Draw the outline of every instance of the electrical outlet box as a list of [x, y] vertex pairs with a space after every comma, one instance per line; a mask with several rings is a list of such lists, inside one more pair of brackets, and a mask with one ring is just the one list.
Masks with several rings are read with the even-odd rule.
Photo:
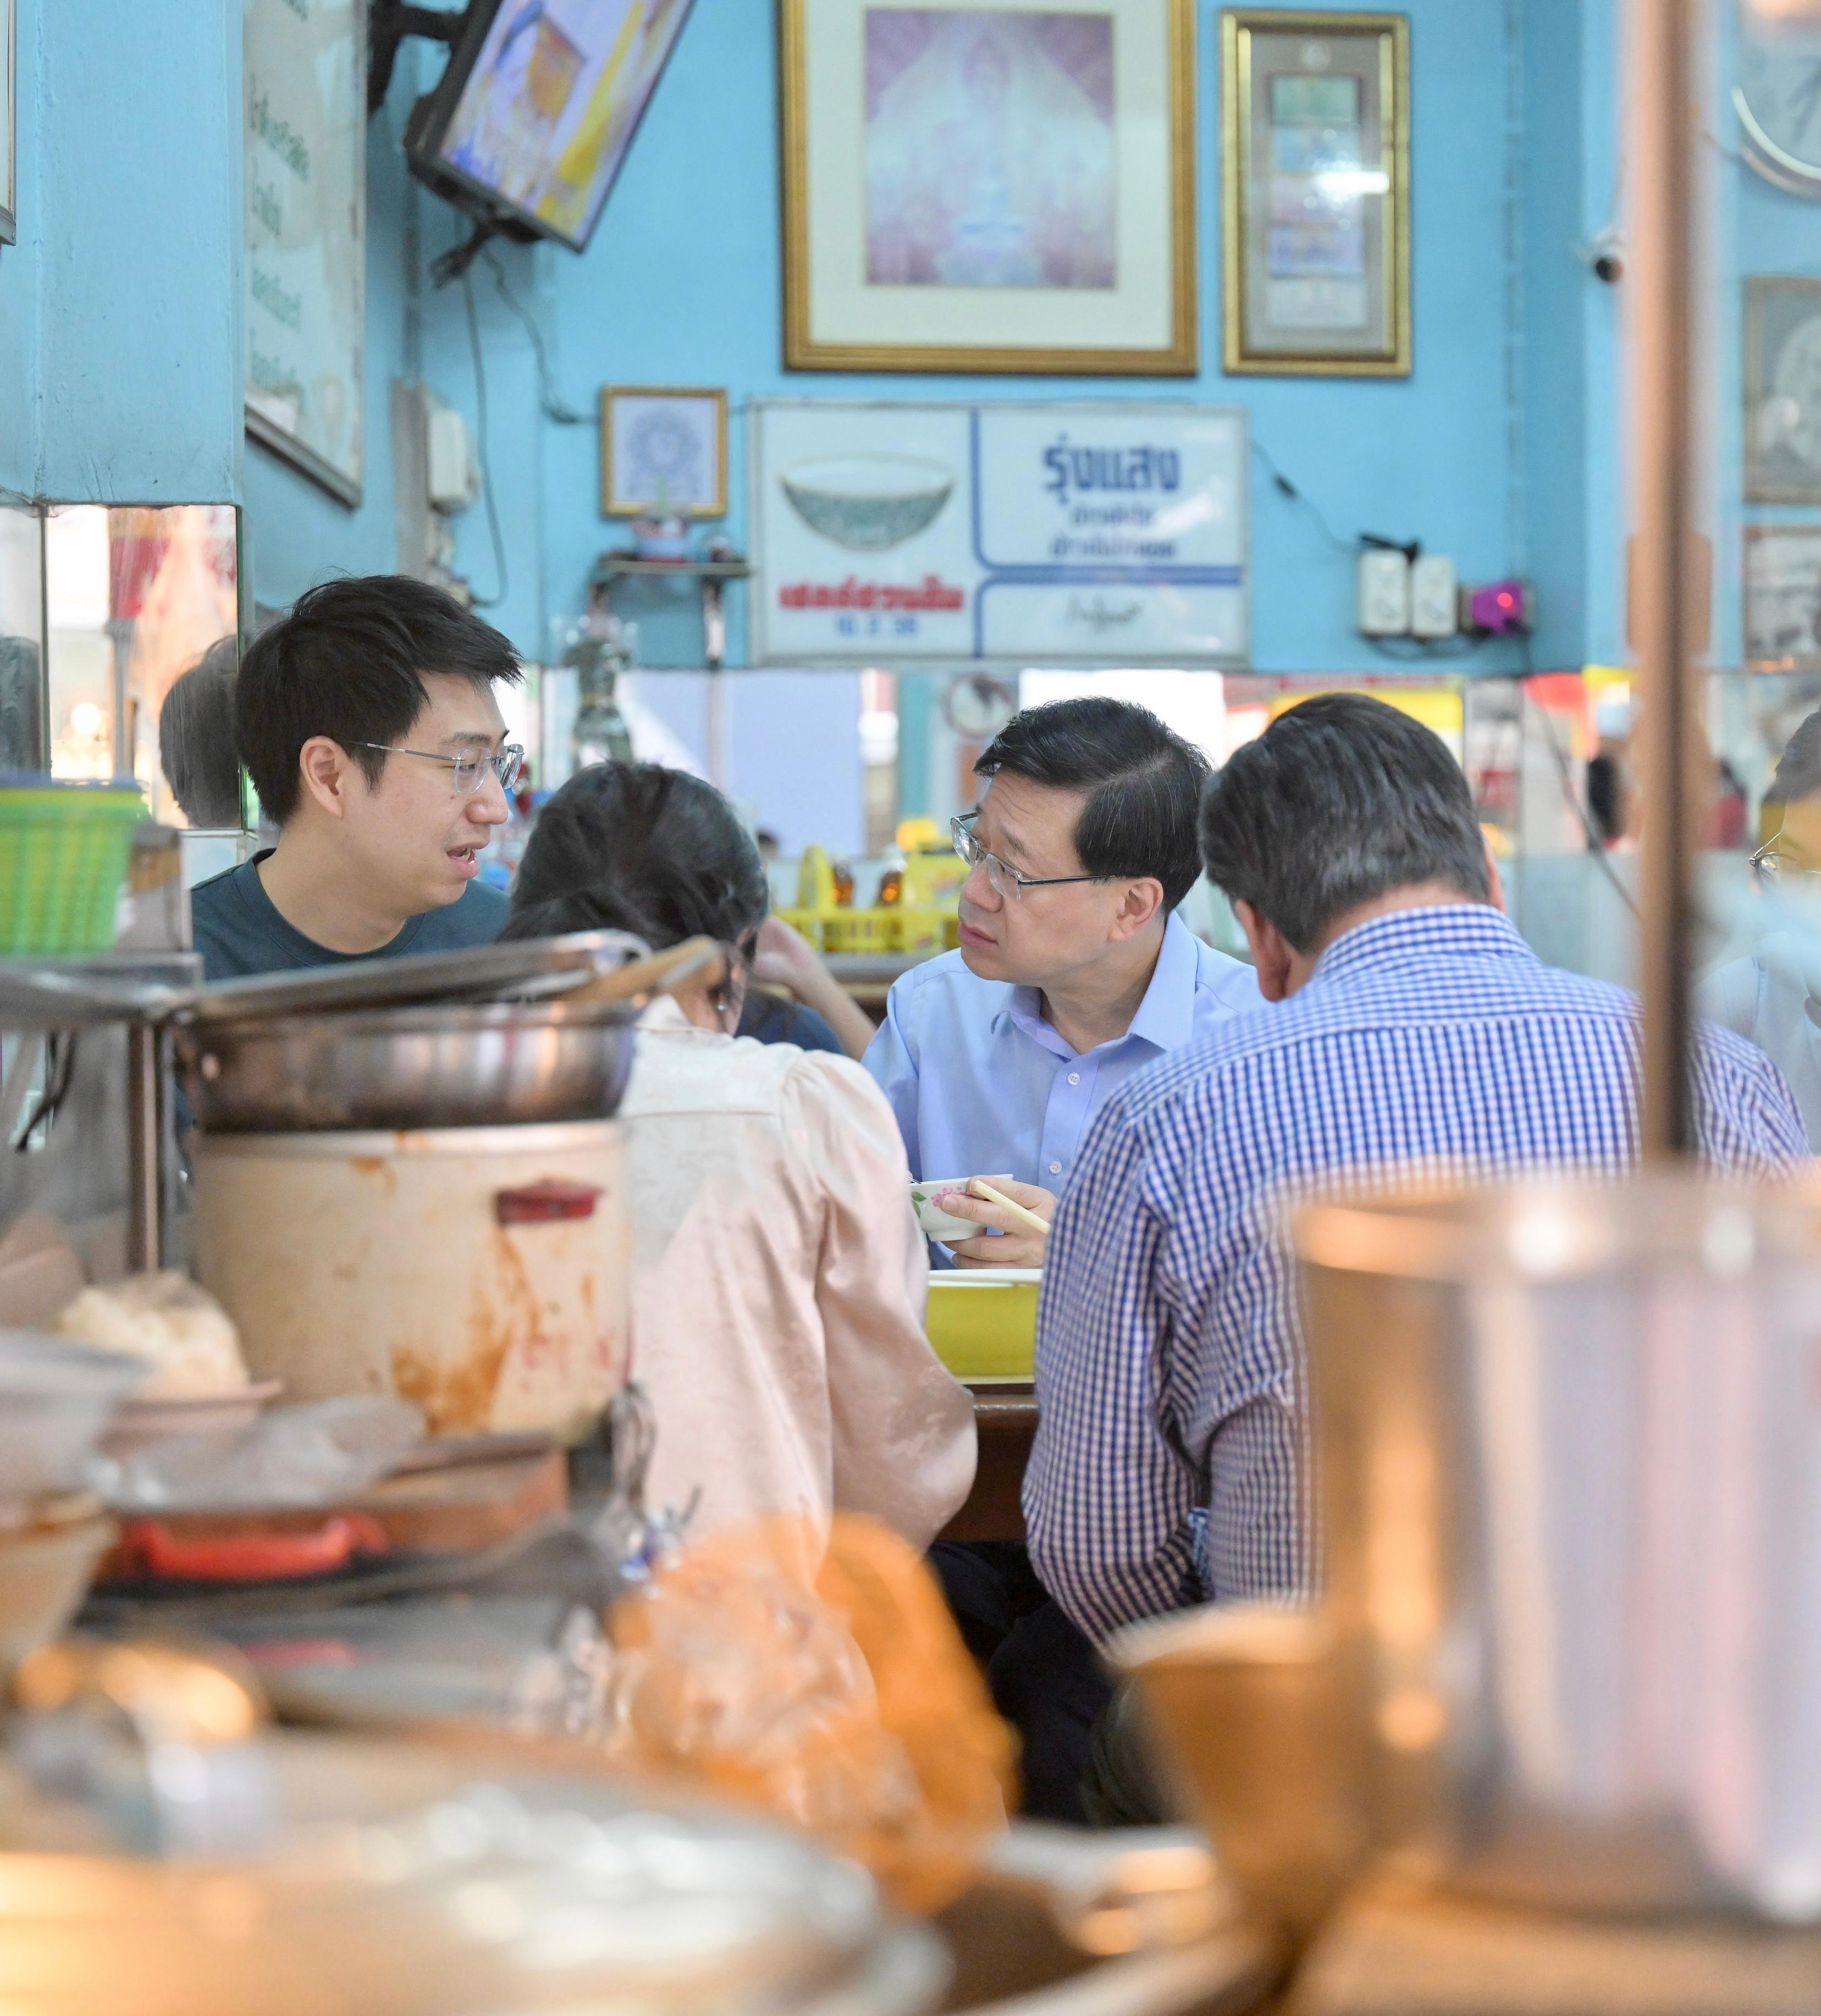
[[1411, 635], [1421, 639], [1446, 639], [1457, 632], [1457, 576], [1453, 562], [1446, 556], [1425, 553], [1419, 556], [1411, 568]]
[[1411, 567], [1406, 556], [1402, 551], [1373, 549], [1361, 553], [1358, 565], [1358, 628], [1362, 634], [1369, 636], [1408, 634], [1411, 625]]
[[426, 402], [426, 465], [429, 502], [436, 511], [448, 515], [465, 511], [477, 499], [480, 488], [480, 474], [469, 431], [462, 413], [432, 397]]

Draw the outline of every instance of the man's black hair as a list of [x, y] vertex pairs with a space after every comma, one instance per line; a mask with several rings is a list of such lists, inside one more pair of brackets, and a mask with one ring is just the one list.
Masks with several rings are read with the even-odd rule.
[[1791, 736], [1781, 755], [1772, 780], [1765, 795], [1767, 801], [1780, 805], [1790, 804], [1821, 794], [1821, 709], [1806, 716]]
[[1028, 707], [1015, 715], [976, 761], [975, 774], [985, 779], [1006, 773], [1044, 787], [1086, 792], [1073, 841], [1083, 870], [1096, 878], [1154, 877], [1162, 884], [1166, 913], [1182, 901], [1201, 871], [1196, 836], [1197, 807], [1209, 767], [1201, 753], [1146, 708], [1104, 696], [1089, 696]]
[[237, 638], [221, 638], [171, 684], [160, 710], [157, 726], [160, 766], [174, 797], [193, 827], [209, 830], [239, 828], [242, 817], [236, 721], [236, 693], [239, 655]]
[[1402, 887], [1437, 882], [1459, 891], [1463, 900], [1486, 902], [1491, 895], [1483, 841], [1465, 775], [1437, 734], [1395, 708], [1362, 694], [1333, 693], [1310, 698], [1279, 716], [1261, 736], [1237, 749], [1208, 785], [1200, 815], [1201, 848], [1209, 877], [1233, 901], [1247, 901], [1300, 952], [1311, 950], [1334, 921], [1356, 906]]
[[247, 651], [237, 682], [236, 730], [239, 751], [268, 815], [282, 826], [296, 812], [303, 792], [298, 761], [304, 743], [318, 735], [335, 741], [358, 763], [369, 784], [376, 784], [386, 760], [384, 748], [408, 731], [428, 704], [422, 675], [463, 678], [476, 686], [519, 683], [524, 671], [509, 640], [440, 589], [405, 576], [380, 575], [332, 580], [305, 592], [287, 615], [260, 635]]
[[515, 877], [506, 938], [537, 937], [601, 929], [628, 930], [659, 949], [700, 934], [745, 949], [768, 912], [768, 884], [755, 843], [721, 792], [700, 778], [653, 764], [609, 762], [585, 768], [567, 781], [543, 806]]

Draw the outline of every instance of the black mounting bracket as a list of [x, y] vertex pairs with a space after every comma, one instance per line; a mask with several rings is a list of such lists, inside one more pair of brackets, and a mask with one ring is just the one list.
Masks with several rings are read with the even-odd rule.
[[380, 109], [388, 92], [399, 48], [405, 39], [414, 37], [439, 41], [452, 49], [467, 26], [469, 8], [451, 12], [411, 3], [411, 0], [370, 0], [367, 107], [369, 118]]

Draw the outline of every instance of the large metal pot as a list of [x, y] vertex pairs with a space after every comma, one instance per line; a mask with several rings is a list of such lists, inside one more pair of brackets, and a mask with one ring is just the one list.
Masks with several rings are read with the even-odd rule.
[[181, 1028], [174, 1033], [175, 1052], [196, 1122], [209, 1134], [489, 1126], [604, 1119], [615, 1112], [631, 1070], [638, 1008], [627, 1003], [576, 1006], [563, 998], [533, 1003], [441, 1003], [358, 1013], [320, 1013]]
[[[1348, 1734], [1326, 1753], [1357, 1760], [1306, 1806], [1310, 1823], [1351, 1806], [1353, 1819], [1301, 1850], [1309, 1867], [1394, 1852], [1457, 1885], [1549, 1908], [1627, 1910], [1741, 1907], [1787, 1921], [1821, 1922], [1821, 1198], [1813, 1191], [1729, 1189], [1691, 1173], [1640, 1175], [1620, 1186], [1545, 1181], [1470, 1194], [1317, 1205], [1296, 1223], [1318, 1439], [1326, 1592], [1304, 1643], [1264, 1620], [1135, 1633], [1124, 1651], [1200, 1766], [1207, 1809], [1230, 1836], [1251, 1823], [1221, 1760], [1244, 1735], [1212, 1747], [1194, 1735], [1193, 1667], [1207, 1669], [1200, 1703], [1290, 1700], [1317, 1659]], [[1333, 1705], [1258, 1722], [1287, 1786], [1309, 1777], [1308, 1744], [1286, 1733], [1337, 1712]]]
[[691, 940], [658, 955], [618, 963], [626, 950], [642, 951], [637, 940], [606, 934], [552, 944], [590, 945], [606, 966], [560, 995], [527, 1001], [427, 1001], [372, 1009], [311, 1005], [305, 1012], [281, 1012], [288, 990], [269, 983], [232, 1016], [223, 1010], [236, 1001], [227, 988], [214, 990], [172, 1033], [175, 1056], [196, 1123], [208, 1134], [457, 1128], [570, 1122], [606, 1118], [616, 1110], [632, 1067], [636, 1015], [652, 993], [718, 985], [724, 971], [724, 956], [711, 940]]

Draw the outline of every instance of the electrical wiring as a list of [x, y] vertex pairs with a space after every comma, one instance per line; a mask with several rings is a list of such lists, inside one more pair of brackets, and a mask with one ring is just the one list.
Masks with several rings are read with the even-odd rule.
[[1361, 542], [1358, 537], [1348, 541], [1336, 533], [1319, 506], [1290, 479], [1262, 443], [1254, 436], [1251, 441], [1251, 451], [1263, 462], [1273, 485], [1287, 500], [1301, 506], [1311, 514], [1325, 538], [1339, 551], [1351, 555]]
[[512, 289], [504, 268], [490, 247], [480, 255], [493, 275], [495, 289], [502, 303], [525, 329], [533, 350], [538, 385], [540, 409], [545, 417], [557, 425], [599, 427], [599, 414], [577, 411], [561, 401], [556, 394], [544, 337], [534, 315]]
[[474, 606], [480, 608], [494, 608], [505, 601], [509, 592], [508, 565], [492, 479], [488, 447], [488, 419], [485, 369], [471, 278], [464, 272], [462, 283], [475, 380], [477, 405], [477, 452], [481, 474], [483, 499], [493, 549], [496, 574], [496, 592], [491, 597], [473, 596]]

